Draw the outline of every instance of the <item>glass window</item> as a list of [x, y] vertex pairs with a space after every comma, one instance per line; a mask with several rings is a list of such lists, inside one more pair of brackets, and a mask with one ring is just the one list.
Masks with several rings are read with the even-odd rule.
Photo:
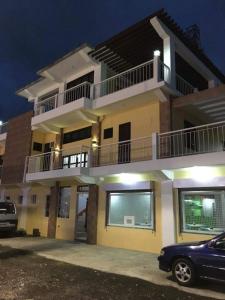
[[15, 209], [15, 205], [13, 203], [1, 202], [0, 203], [0, 214], [14, 214], [16, 213]]
[[188, 232], [211, 233], [219, 233], [225, 230], [225, 191], [183, 191], [181, 194], [182, 221], [182, 230]]
[[153, 197], [151, 192], [144, 192], [109, 192], [108, 215], [108, 225], [112, 225], [129, 227], [146, 228], [153, 228]]
[[60, 191], [59, 207], [58, 216], [60, 218], [69, 218], [70, 205], [71, 189], [70, 187], [62, 187]]
[[87, 152], [83, 152], [83, 153], [74, 154], [69, 156], [64, 156], [63, 159], [63, 168], [68, 168], [83, 167], [87, 167], [88, 159], [88, 154]]

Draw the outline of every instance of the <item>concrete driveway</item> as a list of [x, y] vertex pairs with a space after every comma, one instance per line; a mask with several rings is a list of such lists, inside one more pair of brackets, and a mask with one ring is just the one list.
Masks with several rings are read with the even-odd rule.
[[3, 246], [8, 246], [13, 248], [22, 249], [33, 251], [39, 255], [51, 259], [61, 261], [80, 266], [117, 274], [140, 278], [159, 285], [171, 286], [187, 292], [203, 296], [211, 297], [217, 299], [225, 299], [225, 286], [208, 282], [201, 284], [200, 288], [187, 288], [181, 287], [171, 280], [171, 275], [158, 270], [157, 255], [149, 253], [104, 247], [101, 246], [89, 245], [82, 243], [64, 241], [42, 238], [25, 237], [19, 238], [0, 239], [0, 244]]

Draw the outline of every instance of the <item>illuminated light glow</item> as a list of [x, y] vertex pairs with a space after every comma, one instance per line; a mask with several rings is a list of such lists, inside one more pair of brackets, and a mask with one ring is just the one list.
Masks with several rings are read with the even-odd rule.
[[122, 173], [118, 175], [119, 179], [121, 182], [122, 183], [129, 185], [135, 184], [136, 183], [141, 180], [141, 175], [137, 174], [127, 173]]
[[3, 125], [3, 121], [0, 121], [0, 126]]
[[153, 54], [154, 52], [154, 57], [159, 57], [160, 55], [160, 50], [154, 50]]
[[199, 167], [195, 166], [195, 167], [190, 168], [190, 172], [191, 178], [192, 178], [196, 181], [201, 182], [207, 182], [211, 180], [211, 179], [215, 177], [213, 170], [211, 167]]

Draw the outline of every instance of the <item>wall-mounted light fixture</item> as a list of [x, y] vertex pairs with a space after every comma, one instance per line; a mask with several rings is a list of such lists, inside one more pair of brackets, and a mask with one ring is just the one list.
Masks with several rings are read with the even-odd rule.
[[97, 141], [96, 140], [92, 140], [92, 147], [95, 148], [98, 146], [97, 143]]
[[154, 57], [159, 57], [160, 55], [160, 50], [156, 49], [158, 50], [154, 50], [154, 51], [153, 54], [154, 52]]

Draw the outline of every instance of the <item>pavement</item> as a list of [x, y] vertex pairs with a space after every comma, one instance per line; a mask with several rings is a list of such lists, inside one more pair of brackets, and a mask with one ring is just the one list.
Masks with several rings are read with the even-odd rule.
[[171, 286], [183, 291], [205, 297], [210, 297], [216, 299], [225, 299], [225, 288], [224, 284], [217, 284], [210, 282], [203, 283], [195, 288], [185, 288], [172, 281], [170, 273], [161, 272], [158, 268], [157, 255], [151, 253], [99, 246], [95, 245], [88, 245], [84, 243], [72, 242], [52, 239], [31, 237], [19, 237], [15, 238], [0, 238], [0, 245], [18, 249], [30, 250], [40, 256], [55, 260], [60, 261], [79, 266], [95, 269], [101, 271], [139, 278], [163, 286]]

